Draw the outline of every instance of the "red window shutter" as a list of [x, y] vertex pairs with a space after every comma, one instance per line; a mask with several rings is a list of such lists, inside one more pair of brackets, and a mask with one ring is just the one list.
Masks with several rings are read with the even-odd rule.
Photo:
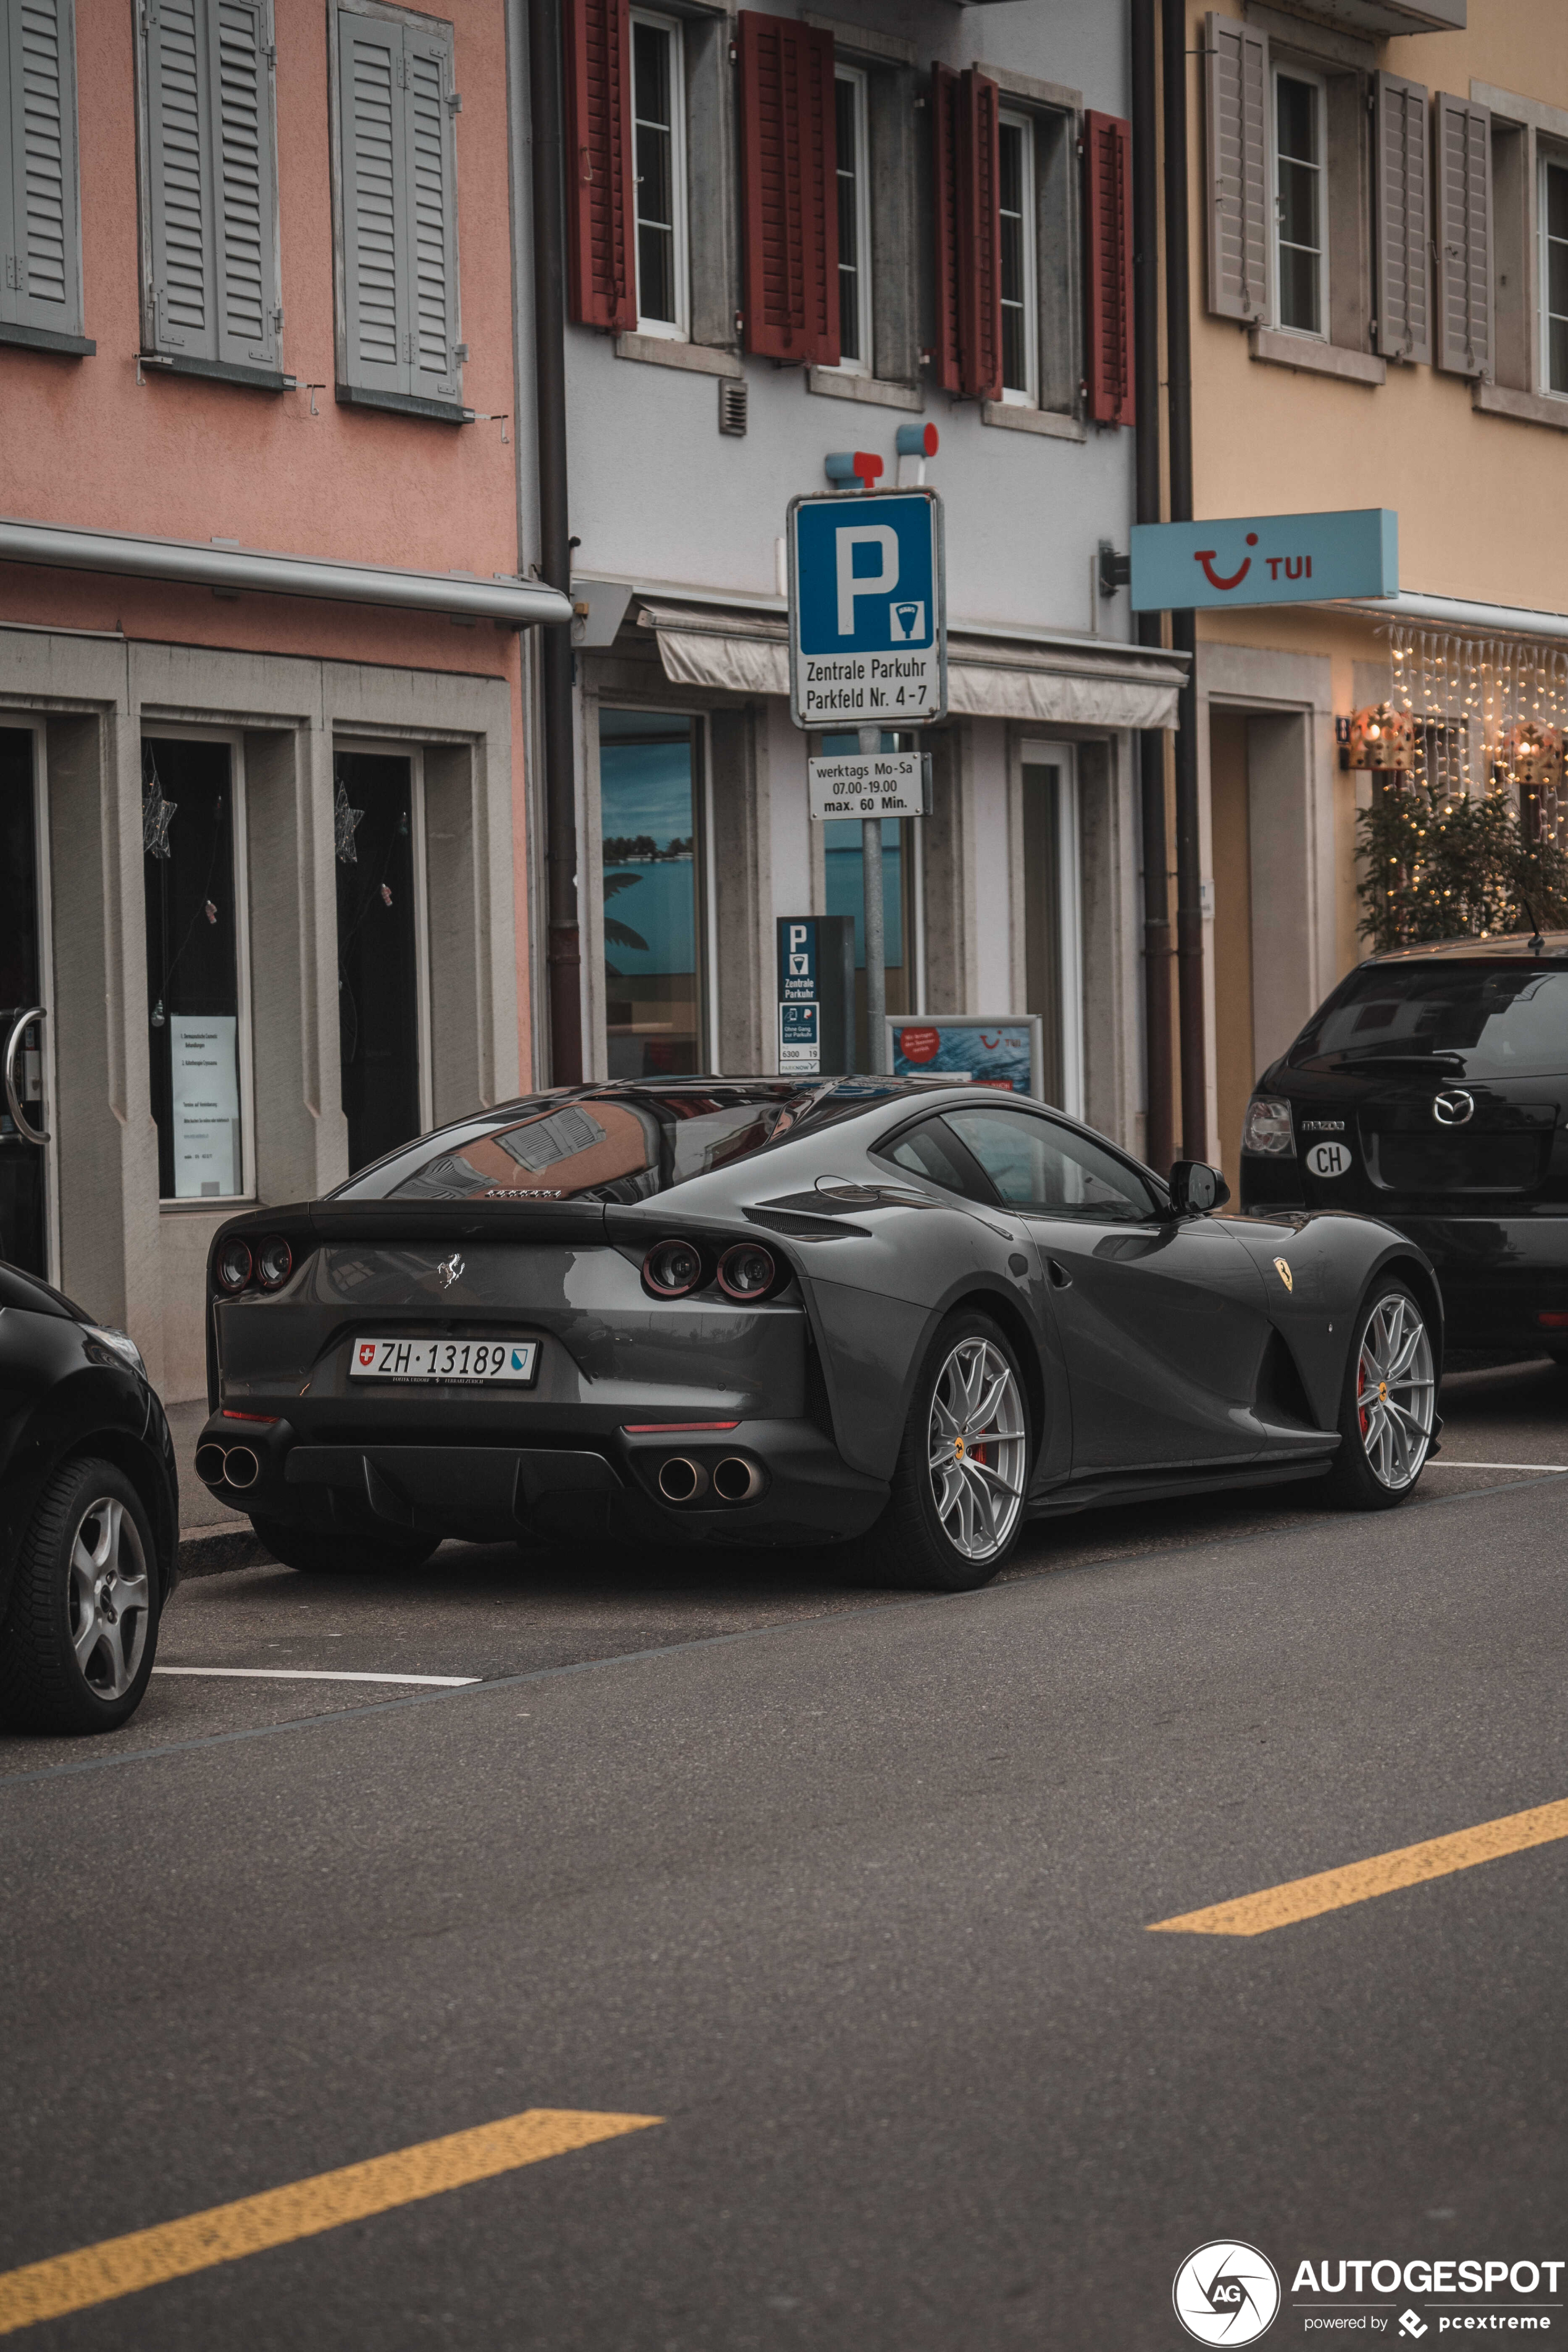
[[1086, 336], [1088, 414], [1092, 420], [1127, 426], [1134, 423], [1131, 131], [1128, 121], [1090, 110], [1084, 116]]
[[961, 389], [966, 397], [997, 399], [1002, 392], [999, 86], [971, 68], [961, 78], [958, 108], [958, 214], [960, 265]]
[[631, 115], [630, 0], [568, 0], [565, 47], [569, 287], [571, 315], [579, 323], [623, 331], [637, 328], [637, 311], [634, 241], [633, 140]]
[[743, 331], [746, 349], [757, 354], [801, 363], [834, 366], [839, 362], [837, 165], [833, 36], [801, 22], [744, 11], [739, 15], [743, 210]]
[[955, 394], [962, 390], [958, 179], [958, 132], [959, 74], [941, 62], [932, 64], [930, 99], [932, 128], [932, 168], [936, 330], [933, 360], [938, 388]]

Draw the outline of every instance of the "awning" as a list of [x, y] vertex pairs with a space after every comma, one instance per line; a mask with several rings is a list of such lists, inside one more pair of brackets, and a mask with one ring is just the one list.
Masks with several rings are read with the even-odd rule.
[[[1067, 724], [1111, 730], [1174, 728], [1178, 693], [1185, 672], [1184, 657], [1163, 650], [1067, 633], [1031, 633], [1027, 637], [965, 630], [949, 635], [949, 706], [954, 714], [997, 718], [1044, 726]], [[672, 684], [756, 696], [788, 697], [787, 625], [781, 615], [730, 608], [642, 599], [637, 605], [638, 625], [654, 631], [663, 672]]]
[[160, 580], [226, 589], [314, 597], [502, 621], [517, 625], [571, 622], [571, 604], [559, 591], [514, 577], [483, 580], [468, 573], [435, 573], [248, 550], [225, 544], [170, 541], [142, 535], [0, 520], [0, 560]]

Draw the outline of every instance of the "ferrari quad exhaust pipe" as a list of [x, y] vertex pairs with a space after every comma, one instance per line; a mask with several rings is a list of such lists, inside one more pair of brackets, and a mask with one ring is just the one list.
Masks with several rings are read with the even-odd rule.
[[658, 1486], [662, 1496], [670, 1503], [684, 1504], [697, 1500], [706, 1492], [709, 1485], [709, 1474], [701, 1464], [684, 1457], [672, 1457], [662, 1463], [658, 1473]]
[[254, 1486], [259, 1477], [260, 1461], [255, 1451], [248, 1445], [238, 1445], [228, 1449], [210, 1441], [199, 1448], [195, 1459], [197, 1474], [209, 1485], [226, 1484], [237, 1490], [243, 1491]]
[[723, 1501], [738, 1504], [752, 1501], [763, 1492], [763, 1482], [761, 1471], [756, 1465], [742, 1457], [726, 1457], [719, 1462], [712, 1474], [713, 1489]]

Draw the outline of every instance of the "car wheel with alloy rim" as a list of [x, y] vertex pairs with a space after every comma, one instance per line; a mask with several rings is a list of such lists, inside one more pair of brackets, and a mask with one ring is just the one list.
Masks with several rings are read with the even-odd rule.
[[889, 1581], [921, 1589], [953, 1591], [978, 1588], [992, 1579], [1013, 1547], [1021, 1524], [1032, 1449], [1027, 1404], [1016, 1356], [1000, 1328], [979, 1312], [948, 1317], [931, 1343], [917, 1380], [887, 1507], [867, 1544], [871, 1562]]
[[126, 1473], [105, 1459], [88, 1458], [67, 1463], [53, 1475], [37, 1503], [20, 1545], [5, 1625], [0, 1633], [0, 1719], [13, 1727], [78, 1733], [116, 1729], [136, 1710], [147, 1685], [155, 1654], [160, 1599], [154, 1540], [144, 1506]]
[[1342, 1443], [1331, 1475], [1331, 1493], [1344, 1507], [1362, 1509], [1391, 1508], [1413, 1492], [1433, 1447], [1436, 1427], [1436, 1385], [1434, 1353], [1425, 1313], [1411, 1292], [1401, 1284], [1378, 1284], [1362, 1302], [1348, 1364], [1339, 1423]]

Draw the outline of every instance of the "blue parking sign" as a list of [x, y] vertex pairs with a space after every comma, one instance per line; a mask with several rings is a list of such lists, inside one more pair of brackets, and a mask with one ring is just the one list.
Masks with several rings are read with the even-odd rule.
[[789, 510], [790, 631], [792, 714], [797, 725], [817, 730], [875, 724], [892, 729], [931, 724], [946, 711], [945, 604], [942, 507], [935, 491], [919, 489], [884, 495], [842, 495], [795, 499]]

